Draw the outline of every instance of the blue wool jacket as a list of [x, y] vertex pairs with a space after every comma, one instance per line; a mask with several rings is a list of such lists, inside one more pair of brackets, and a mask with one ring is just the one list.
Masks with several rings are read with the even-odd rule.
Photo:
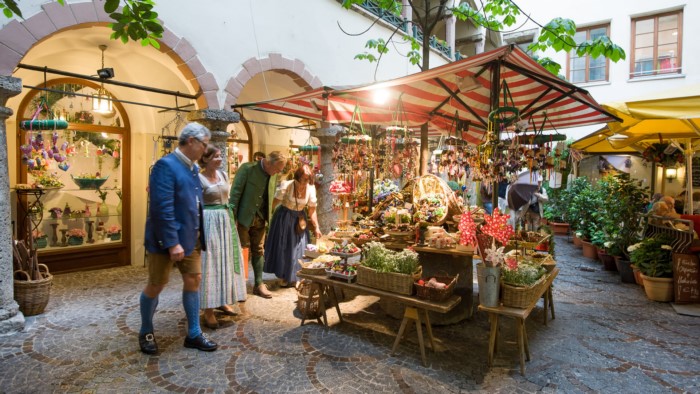
[[152, 170], [149, 179], [149, 207], [145, 230], [145, 248], [150, 253], [169, 254], [169, 248], [178, 244], [182, 246], [187, 257], [193, 252], [199, 235], [201, 248], [205, 249], [204, 231], [198, 231], [203, 228], [202, 203], [202, 190], [198, 175], [199, 171], [198, 165], [194, 165], [192, 170], [172, 152], [157, 161]]

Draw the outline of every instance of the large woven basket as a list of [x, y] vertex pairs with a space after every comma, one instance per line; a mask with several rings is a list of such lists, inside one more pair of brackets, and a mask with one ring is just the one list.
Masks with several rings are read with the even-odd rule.
[[412, 275], [378, 272], [375, 270], [362, 265], [357, 266], [357, 284], [391, 292], [407, 295], [412, 295], [414, 288], [414, 282], [420, 278], [422, 273], [422, 267], [419, 267], [417, 271]]
[[43, 313], [48, 303], [50, 297], [50, 293], [53, 277], [49, 272], [48, 267], [43, 264], [39, 264], [39, 267], [42, 279], [34, 280], [29, 280], [30, 276], [26, 271], [18, 270], [14, 272], [15, 278], [20, 277], [26, 278], [26, 280], [14, 279], [14, 297], [19, 306], [20, 311], [26, 316], [33, 316]]
[[[439, 282], [445, 284], [445, 288], [441, 289], [430, 287], [425, 284], [421, 285], [415, 282], [416, 294], [419, 298], [430, 300], [430, 301], [441, 302], [446, 300], [452, 296], [455, 286], [458, 280], [458, 275], [454, 276], [450, 276], [446, 274], [431, 276]], [[423, 278], [426, 283], [431, 278]]]
[[323, 311], [322, 311], [320, 303], [320, 292], [323, 290], [320, 284], [304, 279], [297, 283], [297, 293], [298, 297], [297, 304], [297, 308], [304, 319], [314, 319], [320, 317]]
[[527, 308], [533, 303], [538, 300], [539, 296], [546, 284], [547, 280], [547, 274], [545, 274], [536, 282], [532, 286], [524, 287], [513, 286], [506, 283], [501, 282], [502, 297], [501, 301], [504, 306], [518, 308]]

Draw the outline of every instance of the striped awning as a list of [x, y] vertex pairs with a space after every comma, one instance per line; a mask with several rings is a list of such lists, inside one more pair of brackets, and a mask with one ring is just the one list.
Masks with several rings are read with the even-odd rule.
[[[528, 121], [539, 129], [543, 123], [548, 130], [610, 122], [617, 119], [601, 107], [587, 91], [554, 76], [515, 45], [503, 47], [429, 70], [393, 80], [366, 85], [342, 88], [324, 87], [287, 97], [263, 102], [234, 105], [233, 108], [245, 108], [293, 116], [337, 124], [349, 124], [358, 112], [363, 123], [384, 126], [409, 126], [418, 135], [420, 131], [420, 126], [427, 123], [431, 134], [448, 134], [454, 131], [457, 121], [468, 124], [468, 129], [461, 135], [470, 142], [480, 144], [489, 124], [489, 115], [492, 111], [491, 100], [492, 93], [499, 92], [499, 106], [517, 107], [520, 119]], [[504, 104], [503, 84], [508, 86], [511, 95]], [[377, 100], [377, 96], [384, 96], [382, 101]]]

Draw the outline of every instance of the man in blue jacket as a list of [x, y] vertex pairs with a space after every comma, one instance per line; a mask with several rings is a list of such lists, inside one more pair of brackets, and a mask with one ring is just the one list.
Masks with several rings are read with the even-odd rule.
[[199, 289], [201, 278], [201, 268], [200, 249], [204, 249], [206, 244], [202, 224], [202, 190], [198, 175], [199, 169], [196, 163], [206, 150], [211, 134], [207, 128], [198, 123], [188, 123], [179, 135], [179, 145], [174, 152], [158, 160], [152, 169], [149, 180], [149, 209], [145, 231], [145, 246], [148, 253], [148, 282], [140, 297], [140, 308], [142, 323], [139, 335], [139, 343], [142, 353], [155, 354], [159, 351], [153, 332], [153, 318], [158, 302], [158, 296], [168, 282], [173, 263], [178, 267], [183, 279], [183, 302], [188, 324], [184, 347], [213, 352], [219, 346], [203, 334], [199, 324]]

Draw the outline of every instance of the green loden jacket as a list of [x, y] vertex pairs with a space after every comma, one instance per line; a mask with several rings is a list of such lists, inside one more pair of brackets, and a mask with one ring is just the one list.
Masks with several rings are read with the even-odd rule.
[[[246, 227], [250, 227], [258, 210], [263, 201], [262, 193], [265, 191], [265, 183], [267, 176], [263, 169], [260, 161], [243, 163], [237, 171], [233, 181], [229, 198], [229, 203], [233, 210], [237, 222]], [[272, 216], [271, 210], [277, 184], [277, 175], [269, 176], [268, 199], [268, 223]]]

